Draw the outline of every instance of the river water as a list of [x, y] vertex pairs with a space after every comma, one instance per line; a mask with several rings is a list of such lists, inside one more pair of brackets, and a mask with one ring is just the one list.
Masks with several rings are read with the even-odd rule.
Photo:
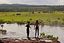
[[[3, 29], [5, 30], [7, 30], [7, 34], [5, 35], [0, 34], [1, 39], [3, 37], [16, 38], [22, 38], [20, 39], [25, 38], [26, 38], [26, 29], [25, 25], [27, 24], [19, 25], [15, 23], [16, 24], [5, 24], [7, 23], [3, 24], [4, 25]], [[64, 43], [64, 27], [54, 26], [50, 26], [44, 25], [43, 28], [40, 24], [39, 29], [40, 27], [39, 32], [42, 33], [43, 32], [47, 34], [48, 35], [52, 35], [56, 37], [58, 36], [59, 37], [59, 41], [62, 43]], [[31, 25], [30, 32], [30, 37], [34, 37], [35, 35], [35, 30], [33, 25]], [[2, 29], [1, 27], [0, 25], [0, 29]]]

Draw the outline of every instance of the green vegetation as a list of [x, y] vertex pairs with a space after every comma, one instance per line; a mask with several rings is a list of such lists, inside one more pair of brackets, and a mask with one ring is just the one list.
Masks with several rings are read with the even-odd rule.
[[53, 35], [46, 35], [44, 32], [40, 34], [40, 37], [44, 39], [49, 39], [50, 40], [57, 41], [58, 39], [58, 37], [54, 37]]
[[49, 13], [37, 12], [32, 13], [34, 12], [0, 12], [0, 23], [14, 23], [23, 24], [27, 22], [28, 21], [30, 21], [32, 25], [35, 21], [36, 20], [38, 19], [41, 24], [43, 23], [47, 25], [64, 25], [64, 13], [63, 12], [59, 12]]

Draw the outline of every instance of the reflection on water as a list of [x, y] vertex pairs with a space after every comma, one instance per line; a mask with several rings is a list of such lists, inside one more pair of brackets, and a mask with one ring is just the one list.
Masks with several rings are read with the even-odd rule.
[[[4, 24], [4, 29], [8, 30], [7, 31], [7, 35], [1, 35], [0, 33], [0, 37], [6, 37], [19, 38], [26, 38], [26, 29], [25, 24], [23, 25], [17, 25], [16, 23], [14, 24]], [[64, 35], [63, 37], [64, 33], [64, 27], [62, 27], [56, 26], [58, 27], [52, 26], [46, 26], [46, 25], [43, 27], [40, 26], [39, 28], [41, 29], [39, 31], [40, 33], [45, 32], [47, 34], [53, 35], [57, 37], [58, 36], [60, 41], [62, 42], [60, 43], [64, 43]], [[30, 32], [30, 37], [34, 37], [35, 35], [35, 30], [33, 25], [31, 25]], [[1, 30], [1, 26], [0, 28]]]

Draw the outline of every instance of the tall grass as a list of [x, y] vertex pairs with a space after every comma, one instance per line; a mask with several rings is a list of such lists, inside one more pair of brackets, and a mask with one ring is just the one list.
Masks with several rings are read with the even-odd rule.
[[[44, 24], [49, 25], [57, 25], [64, 24], [64, 13], [60, 12], [59, 14], [59, 12], [51, 13], [45, 13], [39, 12], [41, 13], [35, 12], [34, 13], [34, 14], [30, 12], [0, 12], [0, 23], [14, 23], [23, 24], [27, 22], [28, 21], [30, 21], [32, 24], [36, 21], [34, 20], [39, 20], [39, 22], [42, 22], [42, 20]], [[18, 14], [20, 15], [17, 15]]]

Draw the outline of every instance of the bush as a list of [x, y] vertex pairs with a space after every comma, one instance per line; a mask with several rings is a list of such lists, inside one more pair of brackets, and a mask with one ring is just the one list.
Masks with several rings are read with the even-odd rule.
[[18, 15], [22, 15], [19, 13], [15, 14]]
[[0, 24], [4, 24], [5, 23], [1, 18], [0, 23]]

